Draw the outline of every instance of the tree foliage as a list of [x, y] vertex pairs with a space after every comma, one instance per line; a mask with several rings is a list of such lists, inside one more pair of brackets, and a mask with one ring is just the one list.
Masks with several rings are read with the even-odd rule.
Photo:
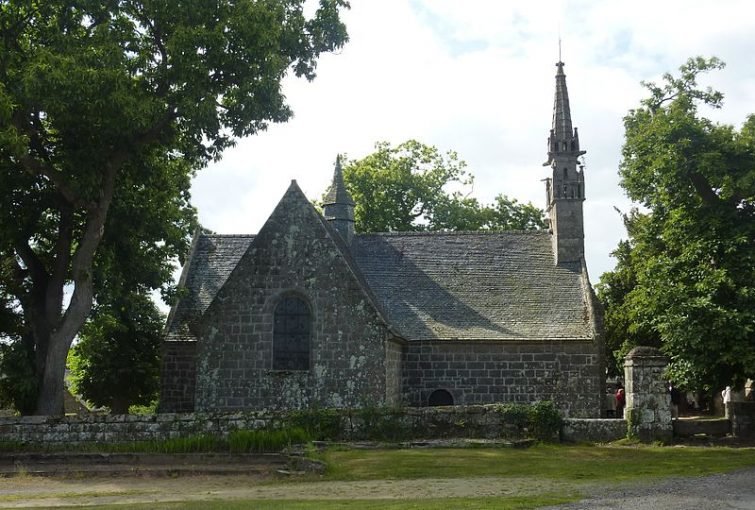
[[385, 142], [377, 143], [375, 152], [359, 160], [349, 160], [343, 169], [345, 183], [355, 202], [355, 229], [361, 232], [465, 230], [529, 230], [546, 227], [543, 212], [531, 204], [523, 204], [499, 194], [492, 205], [485, 205], [464, 193], [473, 185], [473, 177], [466, 169], [466, 165], [453, 150], [444, 154], [434, 147], [411, 140], [394, 147]]
[[159, 352], [164, 318], [148, 294], [130, 293], [123, 295], [109, 296], [94, 306], [92, 315], [80, 332], [79, 339], [69, 352], [69, 365], [75, 390], [95, 405], [109, 407], [112, 413], [126, 414], [130, 405], [147, 405], [156, 399], [159, 386]]
[[[292, 114], [281, 91], [281, 80], [289, 71], [312, 80], [319, 54], [339, 48], [346, 40], [346, 31], [338, 16], [345, 0], [320, 0], [319, 8], [309, 17], [304, 14], [303, 0], [187, 0], [144, 1], [123, 0], [10, 0], [0, 3], [0, 169], [0, 269], [0, 298], [23, 323], [16, 339], [24, 338], [32, 346], [38, 393], [35, 413], [61, 414], [65, 361], [71, 342], [87, 318], [97, 293], [111, 278], [127, 288], [158, 287], [166, 282], [166, 257], [183, 254], [194, 219], [187, 199], [191, 172], [219, 156], [238, 137], [254, 134], [272, 122], [284, 122]], [[70, 290], [70, 300], [65, 299], [64, 289]]]
[[680, 386], [711, 391], [727, 384], [741, 386], [746, 377], [755, 375], [755, 117], [751, 114], [738, 132], [732, 126], [716, 124], [698, 113], [699, 104], [720, 108], [723, 96], [718, 92], [697, 87], [699, 73], [724, 67], [718, 59], [694, 58], [681, 67], [679, 78], [666, 74], [662, 85], [646, 84], [651, 96], [625, 117], [626, 138], [620, 171], [622, 185], [630, 197], [645, 208], [626, 215], [629, 239], [617, 249], [618, 263], [616, 270], [603, 276], [599, 293], [607, 310], [606, 323], [613, 346], [659, 342], [671, 359], [670, 375]]

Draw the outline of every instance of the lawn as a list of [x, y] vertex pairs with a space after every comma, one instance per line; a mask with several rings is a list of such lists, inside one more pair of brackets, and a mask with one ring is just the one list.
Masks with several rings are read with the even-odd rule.
[[705, 447], [586, 446], [541, 445], [527, 449], [417, 449], [366, 451], [350, 450], [326, 452], [323, 456], [329, 467], [327, 475], [329, 479], [340, 480], [403, 479], [474, 477], [535, 477], [566, 481], [626, 481], [667, 476], [693, 476], [723, 472], [755, 465], [755, 448], [734, 449]]
[[[540, 445], [527, 449], [483, 448], [448, 449], [362, 450], [329, 450], [319, 455], [329, 464], [326, 475], [302, 479], [264, 481], [246, 480], [208, 488], [201, 484], [208, 482], [181, 477], [174, 480], [153, 480], [151, 485], [111, 487], [111, 490], [129, 491], [131, 504], [97, 506], [89, 508], [128, 510], [157, 509], [228, 509], [291, 510], [357, 508], [370, 510], [421, 509], [530, 509], [578, 500], [585, 493], [599, 486], [639, 482], [671, 476], [697, 476], [755, 466], [755, 448], [743, 448], [620, 446], [580, 446]], [[86, 480], [87, 498], [77, 498], [69, 483], [66, 494], [57, 494], [58, 504], [78, 505], [122, 501], [117, 496], [111, 499], [103, 492], [102, 499], [92, 496], [93, 486]], [[30, 503], [43, 503], [50, 495], [30, 495]], [[17, 497], [7, 499], [0, 495], [0, 505], [18, 503]]]

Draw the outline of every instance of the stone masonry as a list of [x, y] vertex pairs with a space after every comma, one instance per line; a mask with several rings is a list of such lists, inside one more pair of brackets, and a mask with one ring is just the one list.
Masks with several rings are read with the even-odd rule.
[[[254, 430], [284, 427], [290, 421], [286, 413], [252, 411], [229, 413], [163, 413], [151, 415], [94, 415], [86, 417], [56, 417], [48, 416], [0, 417], [0, 446], [8, 450], [21, 444], [71, 447], [78, 444], [96, 443], [124, 444], [142, 441], [158, 441], [202, 435], [225, 438], [234, 430]], [[388, 411], [383, 415], [405, 439], [463, 438], [518, 439], [527, 435], [518, 424], [507, 423], [498, 405], [486, 406], [470, 406], [407, 408], [397, 411]], [[610, 436], [610, 421], [618, 423], [622, 420], [567, 420], [564, 425], [570, 441], [598, 440]], [[340, 409], [338, 413], [340, 425], [333, 440], [360, 440], [366, 437], [364, 416], [354, 409]]]
[[512, 403], [528, 403], [540, 400], [550, 400], [557, 404], [564, 416], [593, 417], [600, 408], [598, 367], [600, 363], [591, 345], [570, 342], [505, 343], [499, 342], [412, 342], [408, 349], [404, 385], [407, 389], [408, 405], [420, 406], [427, 402], [429, 396], [434, 390], [443, 389], [452, 394], [455, 404], [466, 405], [501, 402]]
[[163, 342], [162, 349], [163, 368], [161, 372], [161, 400], [164, 404], [161, 412], [188, 412], [193, 411], [196, 379], [196, 342], [185, 342]]
[[[391, 387], [391, 399], [386, 399], [386, 345], [390, 332], [336, 245], [338, 241], [294, 182], [203, 316], [197, 368], [196, 410], [279, 409], [299, 409], [313, 407], [340, 407], [397, 405], [395, 385]], [[274, 370], [271, 365], [273, 344], [273, 311], [280, 298], [294, 294], [309, 304], [312, 312], [310, 370]]]
[[645, 442], [658, 441], [665, 443], [671, 442], [673, 431], [670, 396], [667, 390], [664, 378], [664, 371], [668, 363], [667, 359], [657, 348], [640, 346], [631, 350], [625, 358], [626, 404], [626, 410], [625, 414], [628, 430], [628, 437], [635, 437]]

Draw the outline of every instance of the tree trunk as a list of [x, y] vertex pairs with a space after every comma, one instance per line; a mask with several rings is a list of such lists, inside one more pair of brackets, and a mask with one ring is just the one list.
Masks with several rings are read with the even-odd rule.
[[50, 336], [44, 369], [41, 380], [35, 415], [52, 415], [59, 416], [64, 414], [64, 394], [65, 386], [64, 381], [67, 356], [73, 337], [67, 338], [57, 332]]
[[[49, 319], [60, 317], [51, 324], [55, 324], [49, 338], [37, 404], [36, 415], [64, 415], [64, 378], [68, 352], [73, 340], [85, 322], [92, 308], [94, 292], [92, 277], [92, 268], [94, 256], [103, 234], [105, 220], [113, 195], [115, 175], [115, 169], [111, 166], [105, 173], [103, 180], [103, 187], [98, 204], [89, 211], [89, 216], [74, 255], [71, 259], [71, 275], [74, 288], [69, 305], [61, 317], [59, 309], [52, 313], [48, 310]], [[60, 286], [61, 292], [52, 295], [62, 298], [65, 281], [61, 278], [55, 284]], [[69, 258], [58, 258], [67, 265]]]

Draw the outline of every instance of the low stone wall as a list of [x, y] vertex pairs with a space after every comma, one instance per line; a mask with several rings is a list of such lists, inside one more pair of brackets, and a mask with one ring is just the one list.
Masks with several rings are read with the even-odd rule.
[[733, 436], [738, 438], [747, 439], [755, 438], [755, 402], [747, 401], [749, 402], [731, 402], [727, 404], [727, 409], [731, 422], [731, 432]]
[[[498, 405], [480, 405], [424, 408], [406, 408], [398, 410], [332, 410], [298, 414], [298, 422], [289, 414], [266, 412], [217, 413], [163, 413], [152, 415], [118, 415], [79, 417], [50, 417], [40, 416], [0, 418], [0, 442], [36, 444], [117, 443], [170, 439], [201, 434], [210, 434], [224, 438], [233, 430], [258, 429], [287, 423], [315, 423], [319, 426], [327, 426], [333, 432], [331, 439], [352, 440], [366, 439], [366, 429], [387, 439], [424, 438], [490, 438], [519, 439], [530, 435], [521, 421], [507, 423]], [[580, 420], [598, 422], [611, 420]]]
[[0, 441], [37, 444], [111, 443], [125, 443], [139, 441], [162, 440], [201, 434], [209, 434], [226, 436], [230, 430], [246, 428], [262, 428], [270, 424], [270, 417], [257, 413], [216, 415], [187, 413], [163, 413], [152, 415], [114, 415], [79, 417], [59, 417], [33, 416], [14, 418], [0, 418]]
[[715, 419], [700, 419], [680, 418], [673, 421], [673, 427], [674, 437], [681, 438], [686, 438], [693, 437], [697, 435], [703, 435], [717, 437], [723, 437], [730, 433], [730, 420], [725, 418]]
[[563, 441], [574, 442], [609, 442], [624, 438], [627, 434], [627, 422], [623, 419], [566, 419], [563, 424], [561, 438]]

